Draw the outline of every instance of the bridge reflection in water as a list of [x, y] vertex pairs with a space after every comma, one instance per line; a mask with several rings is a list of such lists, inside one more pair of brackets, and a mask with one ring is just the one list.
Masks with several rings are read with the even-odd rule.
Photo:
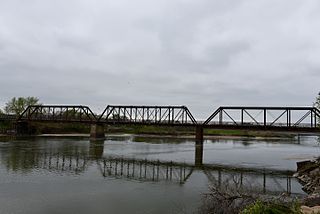
[[[103, 163], [101, 169], [103, 177], [108, 177], [125, 178], [142, 181], [169, 181], [178, 182], [182, 185], [189, 178], [193, 171], [193, 167], [188, 165], [169, 162], [152, 161], [144, 160], [133, 159], [115, 158], [104, 158], [102, 162]], [[102, 165], [99, 163], [100, 167]]]
[[97, 167], [101, 176], [107, 178], [133, 180], [144, 182], [168, 182], [183, 185], [189, 180], [193, 173], [200, 173], [205, 175], [209, 181], [209, 185], [219, 188], [224, 188], [228, 186], [240, 191], [246, 191], [272, 195], [277, 195], [284, 192], [294, 195], [300, 195], [303, 191], [292, 191], [292, 180], [297, 184], [296, 180], [292, 178], [293, 171], [273, 171], [253, 169], [236, 168], [232, 167], [207, 164], [202, 164], [202, 145], [196, 145], [195, 152], [195, 164], [182, 163], [170, 161], [151, 160], [111, 156], [104, 156], [104, 141], [98, 142], [94, 141], [90, 143], [89, 150], [80, 151], [76, 149], [67, 151], [54, 148], [45, 148], [45, 150], [35, 150], [17, 155], [20, 163], [11, 168], [8, 162], [6, 168], [16, 170], [29, 168], [30, 170], [35, 169], [44, 169], [55, 173], [78, 174], [85, 173], [89, 167]]

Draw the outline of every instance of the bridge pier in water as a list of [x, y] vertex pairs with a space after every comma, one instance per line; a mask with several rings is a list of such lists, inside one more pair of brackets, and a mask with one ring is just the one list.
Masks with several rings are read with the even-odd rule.
[[203, 126], [199, 125], [197, 127], [196, 125], [195, 142], [195, 166], [202, 166], [203, 162]]
[[105, 139], [105, 133], [104, 124], [102, 123], [93, 123], [95, 124], [91, 124], [90, 139], [93, 140], [100, 140]]
[[31, 126], [29, 122], [23, 121], [18, 121], [16, 124], [16, 128], [15, 126], [16, 131], [16, 135], [19, 136], [26, 136], [31, 135], [36, 133], [36, 130]]
[[197, 126], [196, 127], [196, 132], [195, 136], [196, 144], [203, 144], [203, 126], [199, 125]]

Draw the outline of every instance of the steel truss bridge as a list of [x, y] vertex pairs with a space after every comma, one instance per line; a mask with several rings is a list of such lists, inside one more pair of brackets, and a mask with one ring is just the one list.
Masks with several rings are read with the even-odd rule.
[[102, 114], [98, 115], [93, 113], [89, 107], [85, 106], [71, 106], [49, 105], [33, 105], [27, 107], [25, 111], [17, 118], [17, 121], [30, 121], [53, 122], [74, 122], [85, 123], [124, 124], [160, 125], [195, 125], [198, 124], [186, 106], [114, 106], [108, 105], [105, 109]]
[[[317, 108], [311, 107], [234, 107], [227, 106], [220, 107], [213, 112], [205, 121], [197, 121], [186, 106], [138, 106], [108, 105], [101, 114], [95, 114], [88, 106], [76, 105], [78, 106], [68, 105], [33, 105], [27, 107], [25, 111], [18, 117], [14, 118], [16, 121], [20, 121], [30, 122], [34, 121], [45, 122], [61, 122], [66, 123], [70, 122], [94, 124], [123, 125], [145, 125], [186, 126], [219, 129], [240, 129], [267, 130], [307, 132], [319, 132], [320, 112]], [[12, 116], [2, 116], [3, 119], [13, 120]]]
[[53, 122], [68, 122], [89, 123], [93, 123], [97, 122], [97, 118], [95, 114], [94, 114], [89, 107], [80, 105], [76, 106], [60, 105], [32, 105], [27, 107], [23, 113], [18, 117], [17, 121], [30, 121]]
[[195, 119], [189, 110], [186, 106], [116, 106], [108, 105], [101, 115], [97, 121], [102, 122], [109, 124], [141, 124], [145, 125], [149, 124], [156, 125], [182, 125], [184, 126], [189, 125], [193, 125], [197, 124]]
[[210, 115], [208, 119], [204, 121], [203, 126], [208, 127], [226, 129], [245, 129], [268, 130], [275, 130], [298, 131], [319, 131], [320, 112], [317, 108], [313, 107], [220, 107]]

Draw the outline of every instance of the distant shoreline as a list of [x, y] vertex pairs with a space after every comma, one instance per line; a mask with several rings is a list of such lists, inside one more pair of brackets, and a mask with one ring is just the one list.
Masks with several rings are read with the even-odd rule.
[[[167, 138], [186, 139], [195, 139], [195, 136], [191, 134], [149, 134], [145, 133], [141, 134], [127, 133], [106, 133], [106, 138], [109, 137], [120, 137], [129, 136], [136, 137], [157, 138]], [[256, 139], [260, 140], [267, 139], [274, 139], [272, 140], [292, 138], [292, 137], [286, 135], [282, 136], [244, 136], [238, 135], [240, 136], [232, 135], [204, 135], [204, 140], [226, 139]], [[90, 134], [80, 133], [62, 133], [58, 134], [42, 134], [30, 135], [30, 137], [79, 137], [90, 138]], [[14, 135], [0, 134], [0, 137], [14, 137]], [[27, 137], [29, 136], [24, 136]]]

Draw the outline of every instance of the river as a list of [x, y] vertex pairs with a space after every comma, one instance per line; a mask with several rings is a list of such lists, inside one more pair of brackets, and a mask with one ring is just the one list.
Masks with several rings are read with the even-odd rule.
[[131, 135], [113, 135], [102, 141], [90, 141], [86, 138], [56, 137], [41, 137], [18, 139], [0, 139], [0, 213], [121, 213], [196, 213], [202, 204], [202, 200], [209, 186], [237, 185], [244, 189], [270, 195], [278, 195], [285, 192], [296, 198], [305, 195], [296, 179], [291, 177], [296, 168], [296, 161], [308, 159], [319, 156], [320, 150], [318, 137], [310, 136], [303, 136], [291, 139], [219, 138], [204, 141], [201, 161], [197, 161], [195, 142], [191, 139], [135, 136]]

